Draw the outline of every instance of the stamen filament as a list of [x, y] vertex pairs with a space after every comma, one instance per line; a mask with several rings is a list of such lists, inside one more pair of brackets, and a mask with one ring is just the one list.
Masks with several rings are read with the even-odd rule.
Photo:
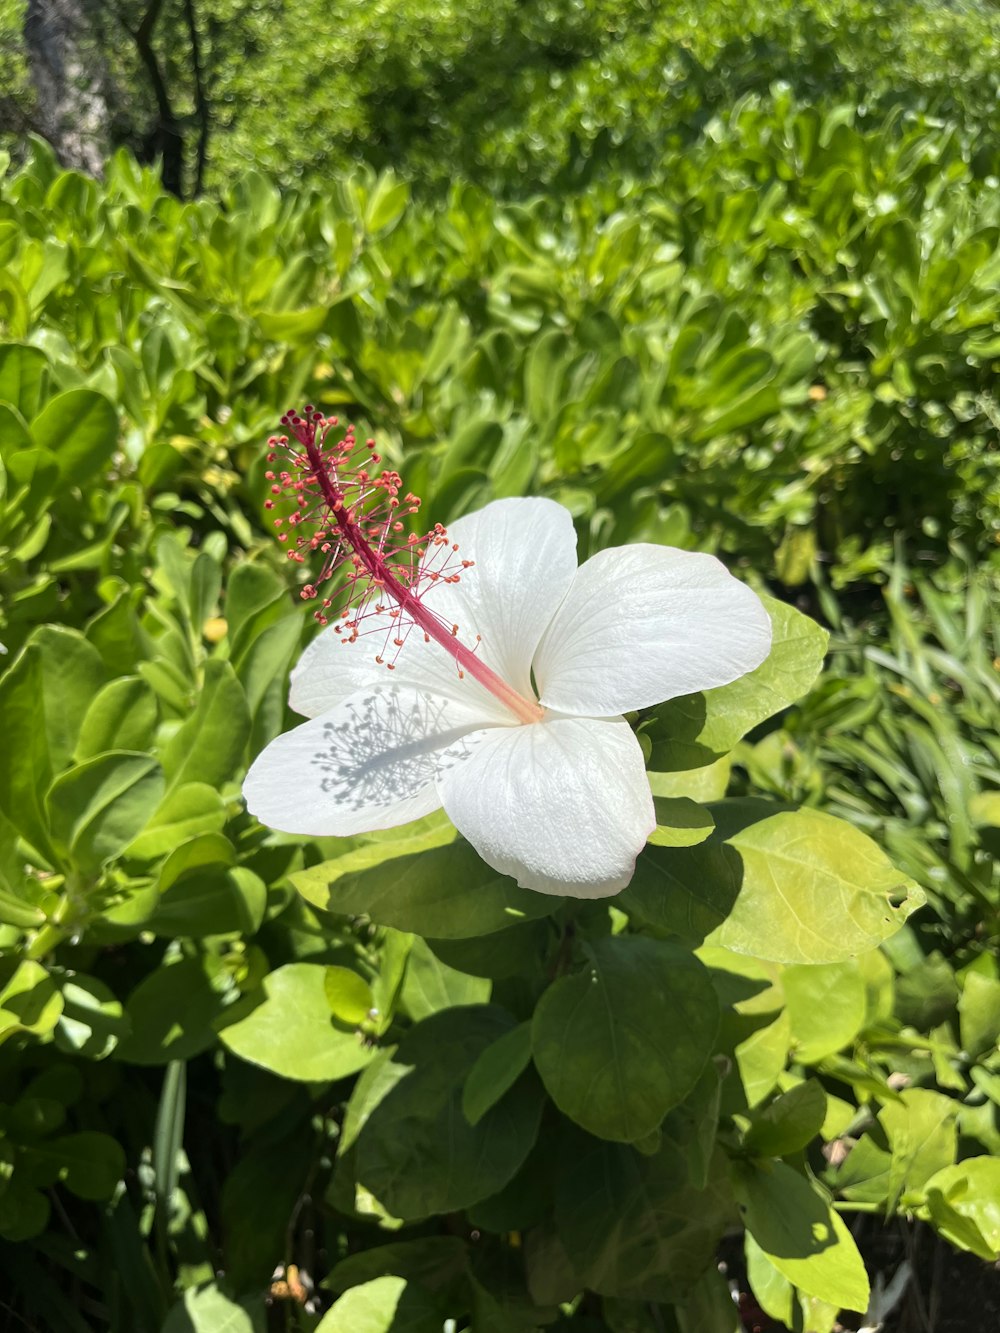
[[355, 552], [378, 588], [388, 594], [419, 628], [453, 657], [462, 672], [467, 672], [499, 700], [523, 723], [534, 723], [544, 718], [544, 709], [536, 702], [526, 698], [513, 688], [457, 638], [457, 627], [450, 629], [398, 578], [384, 559], [372, 549], [356, 519], [356, 514], [345, 506], [327, 471], [318, 444], [312, 439], [302, 440], [315, 474], [315, 479], [345, 540]]

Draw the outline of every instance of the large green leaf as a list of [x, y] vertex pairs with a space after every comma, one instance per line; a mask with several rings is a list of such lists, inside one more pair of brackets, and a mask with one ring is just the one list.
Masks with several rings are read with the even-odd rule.
[[764, 1109], [753, 1114], [744, 1137], [744, 1148], [759, 1156], [785, 1156], [806, 1148], [818, 1134], [826, 1116], [827, 1098], [822, 1086], [815, 1079], [808, 1079], [777, 1098]]
[[596, 1136], [625, 1142], [640, 1140], [657, 1128], [667, 1111], [684, 1099], [696, 1083], [713, 1048], [719, 1021], [718, 1003], [707, 969], [691, 954], [672, 944], [633, 935], [593, 941], [586, 946], [586, 963], [578, 974], [561, 978], [546, 991], [535, 1012], [532, 1028], [533, 1058], [552, 1100], [565, 1114]]
[[50, 400], [32, 424], [32, 433], [37, 443], [55, 456], [59, 467], [61, 479], [67, 484], [78, 485], [108, 463], [118, 444], [119, 428], [117, 412], [111, 402], [102, 394], [90, 389], [72, 389]]
[[462, 1238], [452, 1235], [433, 1235], [375, 1246], [348, 1256], [337, 1263], [325, 1283], [333, 1292], [341, 1292], [381, 1276], [392, 1275], [420, 1282], [428, 1291], [451, 1293], [463, 1286], [468, 1262], [467, 1244]]
[[523, 1023], [504, 1034], [482, 1052], [470, 1070], [463, 1089], [462, 1106], [464, 1115], [474, 1126], [482, 1117], [513, 1085], [530, 1063], [532, 1047], [530, 1023]]
[[29, 1170], [37, 1184], [50, 1184], [59, 1179], [78, 1198], [96, 1201], [109, 1200], [125, 1172], [125, 1150], [111, 1135], [95, 1131], [83, 1131], [50, 1139], [32, 1146]]
[[167, 777], [168, 791], [172, 793], [184, 784], [195, 782], [217, 787], [234, 779], [241, 764], [250, 729], [250, 719], [244, 692], [229, 662], [213, 659], [205, 663], [204, 682], [196, 700], [195, 712], [178, 730], [164, 751], [163, 766]]
[[555, 1200], [555, 1224], [580, 1283], [604, 1295], [632, 1297], [655, 1302], [674, 1302], [689, 1290], [712, 1260], [720, 1240], [735, 1211], [727, 1185], [724, 1158], [718, 1151], [712, 1162], [707, 1189], [699, 1190], [689, 1185], [684, 1157], [669, 1144], [650, 1157], [624, 1145], [585, 1139], [566, 1144], [567, 1154], [560, 1167]]
[[420, 1287], [397, 1276], [383, 1276], [351, 1288], [339, 1298], [317, 1326], [316, 1333], [440, 1333], [446, 1317], [431, 1295]]
[[160, 1333], [262, 1333], [265, 1315], [261, 1304], [254, 1317], [244, 1304], [239, 1304], [223, 1293], [215, 1283], [197, 1288], [189, 1286], [182, 1298], [171, 1310]]
[[780, 1161], [755, 1165], [746, 1162], [734, 1168], [734, 1187], [745, 1226], [774, 1267], [801, 1291], [840, 1308], [865, 1312], [870, 1296], [865, 1266], [849, 1231], [826, 1197], [803, 1176]]
[[4, 739], [0, 752], [0, 808], [14, 827], [43, 855], [50, 846], [43, 797], [51, 781], [52, 763], [44, 727], [38, 716], [39, 702], [44, 700], [42, 655], [37, 646], [30, 645], [0, 679], [0, 726]]
[[960, 1030], [963, 1049], [970, 1055], [978, 1055], [995, 1051], [1000, 1041], [1000, 981], [972, 970], [966, 975], [958, 1006], [960, 1019]]
[[492, 988], [490, 980], [467, 974], [448, 965], [434, 953], [420, 936], [414, 938], [408, 953], [405, 977], [399, 1000], [412, 1019], [418, 1021], [437, 1011], [455, 1006], [484, 1003], [489, 1000]]
[[953, 1164], [957, 1150], [956, 1116], [960, 1105], [953, 1097], [926, 1088], [907, 1088], [900, 1093], [899, 1099], [884, 1106], [878, 1113], [878, 1120], [888, 1140], [891, 1154], [886, 1192], [890, 1206], [895, 1206], [902, 1194], [918, 1190], [934, 1175]]
[[122, 676], [103, 686], [92, 700], [84, 716], [76, 742], [74, 757], [77, 761], [89, 759], [107, 751], [118, 750], [140, 751], [151, 748], [157, 720], [157, 709], [155, 695], [146, 682], [137, 676]]
[[312, 1082], [343, 1078], [362, 1069], [375, 1055], [355, 1027], [335, 1022], [325, 991], [326, 968], [310, 963], [289, 963], [268, 974], [259, 989], [248, 993], [227, 1010], [217, 1025], [221, 1041], [233, 1053], [286, 1078]]
[[122, 850], [145, 825], [160, 801], [164, 787], [163, 775], [158, 763], [150, 755], [110, 752], [79, 764], [56, 779], [45, 798], [53, 837], [80, 869], [91, 874]]
[[852, 959], [836, 964], [799, 965], [787, 967], [782, 974], [782, 986], [791, 1027], [792, 1048], [799, 1063], [812, 1064], [848, 1046], [864, 1025], [866, 1014], [865, 986], [857, 961]]
[[366, 1118], [355, 1143], [357, 1178], [391, 1214], [408, 1221], [463, 1209], [496, 1192], [512, 1178], [536, 1140], [544, 1098], [536, 1078], [529, 1070], [472, 1126], [462, 1111], [463, 1088], [471, 1070], [483, 1052], [516, 1024], [503, 1010], [487, 1005], [444, 1010], [419, 1023], [404, 1039], [383, 1074], [392, 1085]]
[[365, 914], [378, 924], [439, 939], [458, 939], [490, 934], [523, 919], [546, 915], [556, 904], [554, 899], [519, 888], [513, 880], [487, 867], [470, 845], [461, 840], [443, 846], [433, 845], [448, 834], [438, 826], [421, 837], [421, 848], [401, 855], [398, 840], [367, 844], [334, 861], [291, 875], [292, 881], [305, 898], [326, 910], [342, 914]]
[[[158, 907], [148, 922], [148, 928], [165, 937], [186, 936], [194, 939], [229, 934], [254, 935], [260, 927], [267, 906], [267, 888], [262, 879], [246, 866], [230, 867], [214, 862], [193, 868], [173, 881], [162, 894]], [[201, 835], [214, 838], [220, 835]]]
[[8, 959], [0, 976], [0, 1044], [22, 1031], [44, 1037], [54, 1029], [62, 1011], [64, 1000], [53, 979], [41, 964], [30, 959], [16, 963]]
[[[1000, 1159], [993, 1157], [973, 1157], [939, 1170], [926, 1181], [924, 1187], [928, 1214], [938, 1230], [949, 1239], [965, 1248], [972, 1249], [984, 1258], [996, 1260], [1000, 1255]], [[970, 1223], [979, 1235], [971, 1235], [961, 1226], [961, 1222]], [[981, 1246], [976, 1244], [978, 1237], [984, 1242]]]
[[212, 1024], [222, 1011], [224, 1004], [223, 997], [213, 987], [200, 960], [196, 958], [183, 958], [160, 966], [146, 976], [129, 995], [125, 1005], [125, 1015], [131, 1030], [118, 1046], [118, 1059], [141, 1065], [162, 1065], [174, 1060], [187, 1060], [215, 1043], [216, 1037]]
[[37, 414], [43, 390], [48, 364], [45, 354], [38, 348], [24, 344], [8, 343], [0, 348], [0, 400], [12, 404], [25, 419], [30, 421]]
[[127, 854], [141, 860], [158, 858], [195, 836], [220, 831], [225, 825], [227, 814], [225, 805], [215, 788], [203, 782], [191, 782], [178, 785], [168, 793], [140, 833], [127, 849]]
[[46, 625], [34, 631], [24, 651], [0, 679], [0, 727], [5, 741], [0, 748], [0, 808], [34, 846], [44, 853], [50, 845], [43, 799], [53, 776], [70, 762], [87, 708], [105, 680], [106, 672], [95, 649], [77, 631]]
[[925, 898], [915, 882], [895, 868], [874, 841], [844, 821], [813, 809], [787, 810], [760, 800], [725, 801], [711, 806], [717, 830], [699, 846], [686, 848], [648, 847], [638, 858], [635, 877], [619, 901], [640, 919], [693, 945], [706, 941], [753, 957], [791, 963], [827, 963], [866, 953], [896, 931]]
[[101, 1059], [107, 1056], [128, 1032], [128, 1022], [124, 1017], [122, 1004], [106, 985], [97, 978], [73, 972], [64, 972], [55, 976], [63, 1001], [62, 1011], [53, 1034], [55, 1045], [65, 1052], [93, 1059]]

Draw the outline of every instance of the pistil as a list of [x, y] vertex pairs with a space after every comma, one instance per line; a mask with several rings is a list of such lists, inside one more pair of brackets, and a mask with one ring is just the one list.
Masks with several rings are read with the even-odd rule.
[[[311, 472], [307, 480], [318, 488], [327, 511], [326, 524], [334, 523], [342, 549], [354, 552], [357, 572], [364, 572], [378, 593], [392, 600], [398, 608], [398, 614], [416, 625], [427, 638], [438, 643], [456, 662], [460, 677], [467, 673], [481, 684], [524, 724], [538, 722], [544, 717], [544, 709], [536, 702], [521, 695], [458, 638], [459, 626], [447, 623], [424, 604], [420, 596], [394, 570], [386, 558], [384, 541], [380, 541], [376, 551], [367, 537], [363, 524], [371, 527], [370, 518], [348, 504], [323, 455], [322, 440], [306, 407], [306, 419], [290, 416], [286, 420], [306, 452]], [[457, 581], [458, 575], [452, 575], [445, 581]], [[389, 502], [392, 507], [397, 503], [393, 497]]]

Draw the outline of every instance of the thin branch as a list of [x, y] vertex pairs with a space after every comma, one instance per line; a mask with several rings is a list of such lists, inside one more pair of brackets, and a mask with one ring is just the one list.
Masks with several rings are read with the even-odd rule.
[[199, 123], [199, 127], [194, 195], [199, 197], [202, 192], [210, 124], [210, 110], [205, 86], [199, 37], [195, 15], [194, 0], [184, 0], [184, 10], [190, 37], [195, 88], [195, 102]]

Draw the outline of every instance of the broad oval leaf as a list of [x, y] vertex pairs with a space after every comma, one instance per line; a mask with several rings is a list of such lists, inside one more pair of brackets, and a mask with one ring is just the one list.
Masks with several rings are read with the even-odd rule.
[[526, 918], [543, 916], [557, 904], [553, 899], [519, 888], [513, 880], [489, 868], [469, 844], [461, 840], [442, 846], [434, 844], [443, 836], [454, 836], [437, 827], [420, 836], [422, 846], [401, 856], [395, 840], [367, 844], [348, 853], [340, 859], [291, 875], [292, 883], [312, 904], [337, 914], [365, 914], [378, 924], [438, 939], [458, 939], [489, 934]]
[[718, 1001], [707, 969], [691, 954], [672, 944], [633, 935], [589, 942], [584, 970], [556, 981], [544, 994], [534, 1014], [532, 1034], [534, 1060], [552, 1100], [570, 1118], [598, 1137], [633, 1143], [655, 1130], [669, 1109], [682, 1101], [694, 1087], [712, 1050], [719, 1023]]
[[149, 755], [110, 751], [79, 764], [56, 779], [45, 798], [53, 836], [82, 870], [93, 873], [106, 861], [121, 852], [145, 825], [163, 796], [164, 782], [159, 764]]
[[117, 446], [119, 429], [117, 412], [111, 402], [102, 394], [90, 389], [72, 389], [51, 399], [32, 424], [32, 434], [39, 445], [51, 451], [58, 463], [62, 480], [71, 485], [79, 484], [108, 462]]
[[222, 1016], [217, 1025], [221, 1042], [241, 1058], [286, 1078], [308, 1082], [334, 1080], [355, 1073], [370, 1063], [376, 1052], [366, 1045], [357, 1029], [334, 1023], [325, 991], [326, 967], [308, 963], [290, 963], [268, 974], [259, 989], [246, 994]]
[[496, 1193], [514, 1176], [536, 1140], [544, 1099], [538, 1081], [529, 1070], [472, 1126], [462, 1112], [462, 1095], [467, 1076], [484, 1050], [516, 1025], [506, 1012], [493, 1006], [452, 1008], [430, 1016], [411, 1030], [383, 1071], [383, 1084], [392, 1084], [369, 1113], [355, 1142], [357, 1180], [395, 1217], [412, 1220], [463, 1209]]
[[634, 879], [619, 902], [646, 923], [695, 946], [704, 942], [764, 960], [808, 964], [839, 962], [867, 952], [894, 933], [925, 900], [919, 885], [895, 868], [876, 843], [845, 821], [809, 808], [790, 810], [759, 799], [723, 801], [710, 806], [717, 830], [697, 847], [648, 846], [638, 859]]
[[422, 1288], [398, 1276], [386, 1275], [353, 1287], [343, 1294], [323, 1317], [315, 1333], [439, 1333], [445, 1322], [445, 1316], [431, 1295]]
[[850, 1232], [825, 1196], [797, 1171], [779, 1161], [756, 1165], [734, 1162], [733, 1185], [746, 1228], [775, 1268], [803, 1292], [841, 1308], [864, 1312], [867, 1308], [870, 1292], [865, 1266]]

